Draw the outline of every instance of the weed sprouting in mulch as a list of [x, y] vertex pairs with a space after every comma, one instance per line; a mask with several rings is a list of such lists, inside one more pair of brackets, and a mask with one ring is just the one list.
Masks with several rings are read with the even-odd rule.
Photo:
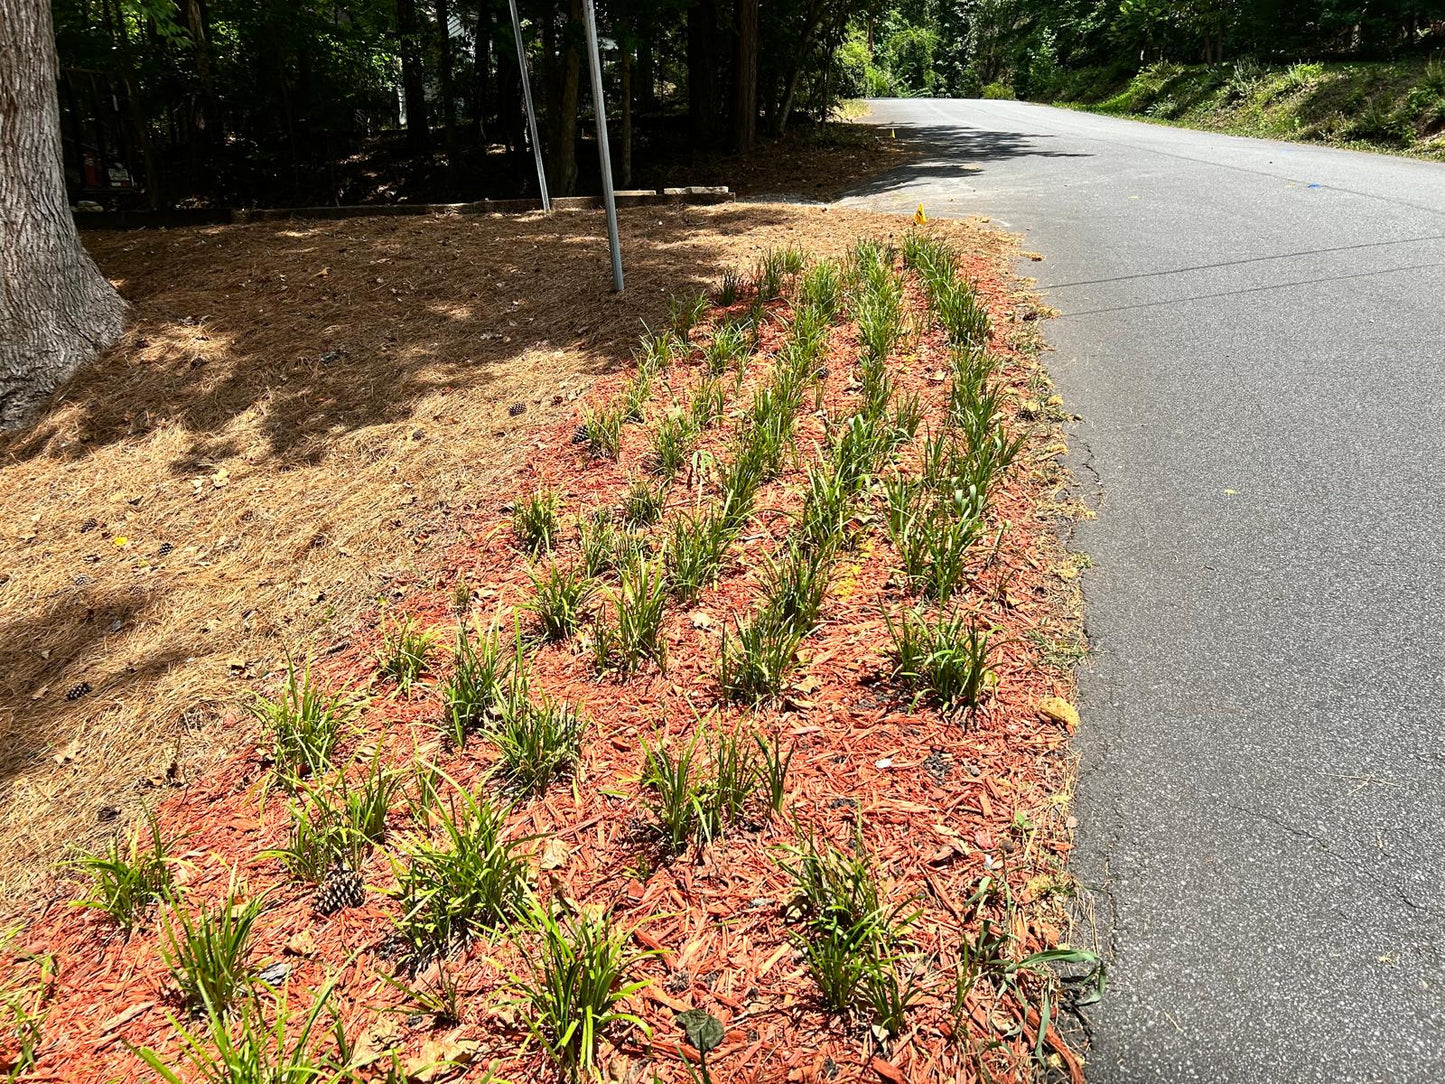
[[[690, 1080], [707, 1018], [706, 1063], [715, 1080], [1022, 1080], [1081, 1071], [1055, 1025], [1077, 991], [1098, 989], [1096, 960], [1066, 943], [1068, 735], [1036, 707], [1071, 690], [1037, 646], [1063, 639], [1076, 617], [1047, 503], [1063, 483], [1056, 437], [1022, 403], [1045, 385], [1031, 326], [1012, 320], [1027, 301], [988, 258], [923, 232], [861, 240], [841, 262], [775, 247], [706, 297], [675, 299], [670, 330], [643, 336], [632, 372], [603, 380], [575, 417], [536, 430], [537, 453], [509, 492], [481, 505], [438, 569], [432, 594], [397, 605], [312, 670], [292, 668], [255, 711], [266, 726], [265, 756], [243, 755], [156, 810], [155, 837], [86, 860], [92, 909], [51, 908], [26, 936], [67, 952], [31, 1049], [39, 1059], [88, 1065], [86, 1082], [135, 1071], [128, 1045], [177, 1073], [203, 1050], [314, 1065], [322, 1078], [349, 1064], [365, 1079], [419, 1078], [443, 1062], [517, 1081], [586, 1075], [603, 1066], [616, 1079]], [[411, 695], [346, 696], [382, 679]], [[103, 923], [131, 930], [82, 951]], [[378, 1005], [383, 989], [404, 994], [405, 1014]]]

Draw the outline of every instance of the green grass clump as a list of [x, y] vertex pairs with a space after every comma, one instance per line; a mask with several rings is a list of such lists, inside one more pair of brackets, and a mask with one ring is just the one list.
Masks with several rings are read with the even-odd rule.
[[579, 521], [579, 536], [582, 569], [588, 576], [595, 577], [615, 569], [626, 563], [625, 559], [631, 548], [626, 532], [617, 528], [612, 511], [605, 507], [600, 506]]
[[826, 455], [832, 467], [837, 485], [852, 495], [860, 491], [879, 468], [888, 450], [887, 432], [881, 423], [862, 414], [854, 414], [840, 424], [830, 424], [828, 433]]
[[831, 570], [831, 552], [825, 548], [809, 547], [795, 540], [785, 546], [779, 556], [767, 559], [762, 576], [762, 593], [765, 610], [780, 627], [801, 637], [810, 634], [816, 626], [827, 591]]
[[736, 826], [761, 823], [769, 813], [781, 811], [793, 750], [784, 752], [777, 737], [770, 743], [757, 734], [744, 737], [723, 731], [712, 733], [700, 724], [692, 738], [673, 753], [664, 742], [654, 746], [643, 739], [644, 765], [641, 781], [657, 837], [669, 853], [679, 853], [692, 843], [704, 844], [719, 838]]
[[708, 372], [715, 376], [723, 373], [735, 366], [741, 366], [753, 349], [753, 329], [746, 323], [734, 320], [723, 323], [714, 329], [712, 337], [703, 350], [703, 356]]
[[535, 795], [543, 793], [553, 780], [566, 774], [575, 764], [579, 755], [584, 721], [574, 708], [543, 695], [533, 698], [513, 698], [506, 706], [499, 724], [488, 736], [501, 754], [496, 770], [508, 784], [520, 792]]
[[801, 544], [816, 550], [830, 551], [849, 548], [853, 542], [848, 528], [855, 515], [853, 500], [856, 490], [826, 464], [808, 468], [802, 509], [798, 518], [797, 536]]
[[701, 382], [692, 393], [689, 411], [694, 428], [699, 432], [707, 428], [722, 415], [726, 400], [726, 394], [721, 381], [714, 377]]
[[486, 725], [489, 715], [497, 703], [509, 670], [509, 664], [502, 654], [499, 636], [495, 629], [479, 633], [474, 641], [464, 626], [459, 629], [453, 656], [453, 672], [442, 690], [444, 709], [444, 731], [459, 748], [463, 748], [468, 734]]
[[193, 916], [185, 906], [175, 906], [163, 928], [161, 953], [179, 988], [183, 1001], [192, 1010], [225, 1013], [235, 997], [248, 985], [247, 961], [254, 938], [254, 925], [262, 910], [263, 898], [259, 897], [243, 903], [235, 898], [234, 887], [226, 899], [213, 908], [202, 908]]
[[890, 505], [890, 535], [902, 561], [902, 570], [912, 587], [941, 602], [947, 602], [965, 583], [969, 551], [983, 532], [984, 525], [979, 507], [972, 493], [956, 490], [956, 500], [932, 501], [925, 498], [917, 501], [912, 509], [901, 510], [895, 515], [894, 507]]
[[730, 545], [736, 536], [736, 530], [730, 527], [721, 511], [716, 509], [694, 514], [683, 513], [672, 520], [671, 531], [664, 553], [664, 568], [668, 589], [685, 604], [694, 600], [701, 588], [715, 582]]
[[652, 471], [665, 480], [672, 480], [688, 461], [699, 433], [698, 423], [691, 415], [675, 410], [669, 412], [658, 424], [652, 440]]
[[[287, 1008], [284, 994], [277, 994], [272, 1008], [261, 995], [251, 992], [230, 1013], [213, 1006], [203, 1006], [204, 1026], [189, 1027], [171, 1018], [180, 1036], [180, 1055], [186, 1064], [185, 1072], [174, 1068], [174, 1058], [147, 1047], [135, 1051], [165, 1084], [318, 1084], [336, 1084], [351, 1077], [343, 1055], [330, 1056], [319, 1052], [313, 1038], [327, 1010], [335, 978], [326, 982], [302, 1017]], [[338, 1019], [333, 1030], [339, 1044], [345, 1047], [345, 1034]]]
[[543, 489], [538, 489], [516, 502], [512, 515], [513, 530], [518, 541], [525, 550], [534, 555], [551, 549], [560, 531], [559, 498], [554, 491]]
[[770, 480], [778, 474], [788, 453], [793, 447], [793, 433], [798, 404], [795, 397], [785, 393], [775, 386], [766, 386], [756, 391], [745, 416], [738, 437], [738, 457], [758, 464], [763, 481]]
[[726, 269], [716, 293], [716, 302], [721, 307], [730, 307], [738, 301], [746, 282], [734, 269]]
[[859, 335], [865, 359], [880, 362], [885, 362], [902, 336], [903, 326], [902, 289], [895, 277], [880, 278], [877, 288], [866, 289], [853, 301], [853, 311], [859, 327]]
[[291, 806], [292, 825], [285, 846], [264, 853], [279, 859], [291, 875], [312, 884], [321, 884], [335, 868], [358, 870], [373, 846], [385, 839], [387, 814], [401, 783], [399, 774], [382, 766], [379, 746], [359, 781], [351, 782], [343, 770], [331, 778], [298, 790]]
[[595, 405], [587, 402], [582, 408], [582, 432], [585, 436], [590, 454], [598, 458], [616, 459], [620, 453], [623, 426], [627, 418], [628, 406], [625, 400], [610, 404]]
[[152, 905], [170, 898], [173, 890], [173, 879], [167, 845], [153, 813], [148, 812], [144, 818], [144, 843], [141, 824], [135, 825], [124, 845], [119, 838], [112, 838], [105, 851], [98, 853], [82, 853], [72, 860], [71, 867], [90, 881], [88, 894], [78, 904], [102, 910], [123, 930], [130, 931]]
[[666, 667], [666, 643], [662, 627], [665, 614], [668, 585], [662, 561], [639, 560], [623, 571], [619, 590], [614, 596], [615, 619], [609, 623], [600, 613], [594, 628], [594, 652], [599, 670], [615, 668], [626, 674], [635, 673], [645, 660], [651, 660], [660, 668]]
[[830, 317], [836, 312], [842, 298], [843, 283], [840, 269], [834, 261], [824, 260], [814, 265], [800, 278], [798, 299], [801, 304], [815, 307]]
[[597, 1074], [596, 1058], [599, 1041], [610, 1028], [628, 1023], [648, 1034], [648, 1027], [641, 1019], [619, 1007], [648, 983], [633, 976], [643, 954], [627, 950], [627, 934], [615, 927], [606, 912], [586, 911], [559, 915], [535, 902], [527, 913], [519, 942], [530, 964], [530, 974], [515, 979], [513, 985], [525, 1010], [521, 1019], [567, 1080], [593, 1079]]
[[581, 568], [570, 566], [564, 568], [554, 561], [541, 572], [534, 569], [529, 573], [534, 593], [526, 607], [537, 617], [544, 638], [551, 642], [565, 640], [576, 632], [596, 591], [596, 582]]
[[332, 754], [340, 738], [342, 724], [351, 716], [351, 709], [338, 694], [326, 694], [313, 682], [308, 664], [299, 676], [293, 663], [288, 669], [286, 681], [275, 699], [260, 697], [248, 709], [270, 732], [275, 775], [284, 783], [312, 774], [318, 774], [330, 768]]
[[645, 418], [645, 407], [651, 393], [652, 383], [652, 371], [648, 368], [639, 368], [632, 380], [623, 389], [620, 400], [620, 408], [624, 422], [643, 422]]
[[638, 370], [653, 375], [666, 371], [684, 350], [684, 345], [677, 335], [670, 331], [654, 332], [649, 331], [641, 337], [636, 355]]
[[669, 301], [669, 316], [673, 331], [685, 344], [693, 330], [708, 311], [709, 304], [705, 295], [701, 293], [689, 295], [673, 295]]
[[440, 842], [422, 835], [405, 842], [400, 849], [402, 860], [395, 863], [402, 914], [397, 920], [399, 934], [418, 962], [443, 953], [481, 931], [504, 924], [518, 914], [527, 891], [525, 859], [504, 833], [505, 810], [456, 786], [446, 803], [434, 807], [433, 818], [442, 832]]
[[[789, 849], [781, 864], [795, 886], [789, 915], [798, 923], [792, 933], [827, 1010], [844, 1015], [875, 999], [868, 995], [882, 984], [886, 1006], [887, 975], [896, 975], [896, 949], [918, 912], [908, 912], [909, 902], [890, 903], [878, 880], [875, 864], [860, 835], [847, 852], [825, 842], [821, 847], [810, 831], [799, 844]], [[913, 999], [892, 999], [908, 1005]]]
[[433, 634], [415, 626], [410, 617], [404, 617], [394, 623], [383, 620], [382, 642], [378, 655], [378, 664], [382, 677], [394, 681], [402, 695], [408, 695], [414, 685], [427, 668], [435, 639]]
[[930, 695], [945, 709], [976, 707], [992, 679], [988, 668], [989, 634], [971, 619], [959, 614], [938, 616], [931, 621], [915, 610], [906, 610], [896, 620], [885, 614], [895, 660], [894, 679], [902, 685]]
[[623, 518], [628, 524], [639, 527], [652, 525], [660, 519], [665, 508], [668, 486], [665, 479], [654, 486], [644, 478], [633, 478], [623, 501]]
[[752, 515], [757, 493], [767, 479], [767, 448], [762, 442], [740, 438], [734, 441], [732, 457], [721, 465], [718, 478], [721, 495], [721, 515], [728, 530], [739, 531]]
[[721, 688], [726, 699], [744, 703], [755, 703], [778, 695], [795, 665], [797, 649], [804, 635], [791, 623], [770, 609], [763, 609], [746, 621], [739, 622], [734, 635], [729, 637], [724, 629], [719, 676]]

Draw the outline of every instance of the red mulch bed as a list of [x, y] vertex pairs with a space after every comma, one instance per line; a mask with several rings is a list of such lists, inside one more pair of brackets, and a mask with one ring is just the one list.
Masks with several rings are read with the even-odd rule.
[[[577, 705], [590, 721], [575, 777], [511, 812], [513, 834], [563, 840], [566, 864], [538, 876], [540, 892], [607, 906], [640, 947], [661, 950], [641, 967], [654, 980], [631, 1004], [652, 1026], [651, 1042], [636, 1029], [615, 1031], [601, 1055], [613, 1080], [689, 1080], [675, 1011], [701, 1006], [726, 1022], [727, 1040], [709, 1059], [714, 1079], [732, 1081], [1029, 1080], [1036, 1018], [1024, 1007], [976, 993], [961, 1035], [947, 1009], [966, 902], [988, 867], [1002, 868], [1021, 907], [1015, 930], [1022, 952], [1057, 944], [1063, 914], [1041, 886], [1060, 875], [1069, 844], [1064, 802], [1073, 767], [1065, 731], [1036, 711], [1041, 697], [1071, 694], [1068, 678], [1044, 665], [1027, 633], [1068, 624], [1069, 586], [1054, 573], [1061, 555], [1050, 503], [1062, 480], [1053, 430], [1040, 426], [990, 511], [993, 524], [1007, 527], [998, 546], [979, 544], [962, 604], [992, 628], [998, 687], [974, 716], [944, 716], [889, 684], [884, 614], [910, 605], [884, 525], [875, 520], [857, 550], [839, 557], [821, 628], [806, 640], [793, 686], [781, 703], [752, 710], [723, 704], [716, 674], [722, 627], [755, 607], [755, 570], [799, 503], [800, 469], [789, 469], [765, 490], [718, 586], [667, 616], [668, 666], [624, 680], [594, 675], [590, 654], [573, 641], [532, 651], [533, 687]], [[776, 848], [794, 838], [788, 817], [655, 866], [640, 827], [640, 737], [683, 736], [713, 711], [720, 723], [752, 725], [796, 743], [786, 808], [800, 822], [841, 844], [860, 828], [895, 899], [912, 898], [921, 913], [911, 935], [931, 985], [904, 1034], [880, 1046], [863, 1022], [846, 1023], [822, 1010], [783, 917], [790, 883], [776, 863]], [[552, 1079], [555, 1075], [508, 1010], [504, 983], [521, 961], [506, 939], [476, 940], [455, 961], [469, 995], [462, 1024], [434, 1032], [428, 1020], [382, 1012], [400, 999], [378, 976], [395, 973], [393, 875], [382, 852], [368, 861], [366, 905], [323, 919], [310, 909], [314, 888], [291, 881], [263, 850], [283, 843], [289, 823], [281, 791], [262, 804], [268, 772], [259, 751], [237, 756], [160, 806], [157, 817], [175, 849], [191, 905], [221, 899], [234, 878], [249, 893], [268, 893], [251, 964], [287, 963], [292, 1009], [341, 969], [333, 1003], [354, 1042], [379, 1028], [394, 1034], [403, 1065], [432, 1043], [458, 1038], [480, 1043], [472, 1067], [493, 1064], [504, 1080]], [[150, 1078], [130, 1046], [176, 1052], [174, 986], [158, 950], [155, 919], [127, 939], [101, 914], [56, 899], [38, 906], [21, 941], [54, 957], [56, 973], [34, 1079], [101, 1081]], [[373, 687], [357, 744], [380, 741], [398, 765], [422, 755], [468, 786], [482, 787], [493, 749], [482, 739], [456, 753], [436, 733], [447, 654], [437, 650], [429, 684], [405, 699], [375, 678], [376, 622], [369, 634], [318, 660], [315, 670], [331, 688]], [[450, 644], [456, 624], [451, 587], [462, 577], [473, 590], [473, 615], [484, 621], [526, 600], [528, 561], [513, 540], [504, 503], [514, 494], [497, 494], [495, 511], [475, 518], [440, 568], [417, 569], [413, 590], [388, 615], [410, 614]], [[643, 472], [647, 433], [629, 425], [620, 462], [590, 459], [569, 422], [532, 431], [536, 455], [513, 492], [555, 486], [569, 512], [620, 502], [630, 475]], [[992, 259], [962, 261], [992, 311], [1003, 380], [1026, 399], [1039, 363], [1015, 342], [1025, 301]], [[908, 341], [891, 368], [899, 388], [924, 395], [927, 423], [937, 424], [946, 394], [946, 349], [936, 329]], [[825, 401], [829, 411], [849, 411], [855, 331], [845, 324], [832, 335]], [[799, 417], [798, 446], [809, 459], [824, 430], [809, 405]], [[702, 369], [697, 353], [667, 376], [682, 399]], [[672, 488], [669, 506], [686, 505], [698, 491], [684, 476]], [[723, 450], [729, 421], [706, 432], [701, 446]], [[776, 319], [763, 331], [762, 352], [775, 348], [784, 331]], [[769, 367], [755, 360], [737, 409]], [[1078, 1062], [1058, 1044], [1055, 1066], [1077, 1076]], [[414, 829], [403, 810], [392, 812], [393, 839]], [[558, 548], [563, 560], [576, 553], [575, 531]], [[658, 417], [666, 395], [655, 390], [649, 409]]]

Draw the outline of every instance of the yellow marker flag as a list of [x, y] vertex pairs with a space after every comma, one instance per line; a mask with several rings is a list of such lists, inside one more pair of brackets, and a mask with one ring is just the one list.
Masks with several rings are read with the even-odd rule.
[[920, 203], [915, 213], [914, 218], [915, 225], [921, 226], [925, 224], [927, 221], [923, 205]]

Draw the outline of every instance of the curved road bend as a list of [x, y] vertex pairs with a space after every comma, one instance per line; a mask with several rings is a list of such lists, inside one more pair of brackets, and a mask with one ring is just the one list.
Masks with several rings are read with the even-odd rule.
[[856, 192], [844, 202], [885, 210], [990, 216], [1048, 258], [1025, 266], [1055, 309], [1053, 375], [1079, 421], [1073, 435], [1076, 471], [1101, 487], [1100, 515], [1078, 534], [1095, 565], [1085, 578], [1094, 653], [1082, 670], [1076, 874], [1095, 891], [1112, 963], [1110, 993], [1094, 1011], [1090, 1077], [1104, 1083], [1445, 1081], [1445, 426], [1445, 165], [1181, 130], [1008, 101], [875, 101], [873, 119], [932, 145], [930, 156]]

